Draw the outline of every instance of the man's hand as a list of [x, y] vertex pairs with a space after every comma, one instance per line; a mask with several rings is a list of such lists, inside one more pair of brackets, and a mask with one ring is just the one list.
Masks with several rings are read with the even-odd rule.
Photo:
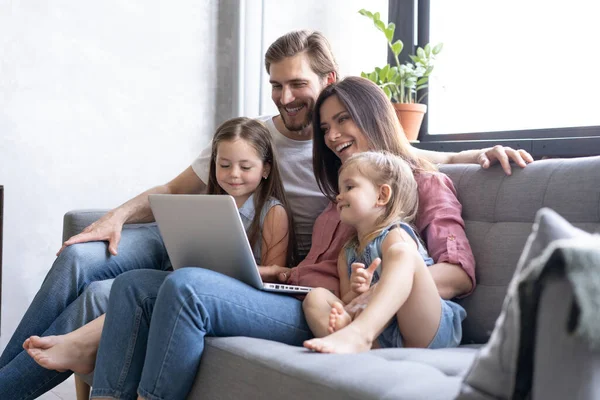
[[367, 269], [363, 263], [352, 263], [351, 268], [350, 285], [353, 292], [359, 295], [369, 290], [374, 273], [377, 268], [381, 262], [381, 258], [376, 258]]
[[113, 216], [114, 215], [110, 213], [105, 215], [87, 227], [80, 233], [73, 236], [63, 243], [56, 255], [58, 256], [66, 247], [74, 244], [95, 241], [108, 241], [108, 251], [114, 256], [116, 256], [119, 243], [120, 242], [123, 223]]
[[261, 277], [264, 282], [282, 283], [286, 283], [290, 276], [291, 268], [283, 267], [276, 265], [270, 266], [259, 266], [259, 272]]
[[482, 149], [477, 159], [482, 168], [486, 169], [498, 161], [501, 164], [502, 168], [507, 175], [511, 175], [511, 170], [510, 161], [515, 162], [519, 167], [524, 168], [529, 163], [534, 161], [531, 155], [526, 151], [522, 149], [515, 150], [509, 147], [498, 145], [490, 148]]

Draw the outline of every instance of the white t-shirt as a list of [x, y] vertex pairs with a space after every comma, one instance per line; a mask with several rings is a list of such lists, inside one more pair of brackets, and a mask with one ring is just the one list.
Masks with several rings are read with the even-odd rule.
[[[304, 258], [310, 249], [312, 230], [315, 220], [326, 207], [328, 201], [319, 189], [314, 176], [312, 165], [312, 140], [295, 140], [288, 138], [278, 131], [273, 122], [273, 116], [262, 116], [257, 118], [265, 124], [272, 136], [276, 151], [280, 170], [285, 190], [292, 209], [295, 225], [295, 229], [300, 257]], [[210, 143], [201, 153], [192, 164], [193, 170], [204, 183], [208, 182], [211, 147]]]

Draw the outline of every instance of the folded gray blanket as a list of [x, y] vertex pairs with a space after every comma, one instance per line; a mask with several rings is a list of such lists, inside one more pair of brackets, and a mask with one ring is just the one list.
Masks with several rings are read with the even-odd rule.
[[567, 278], [573, 289], [574, 297], [568, 326], [564, 328], [579, 337], [588, 344], [591, 350], [600, 350], [600, 289], [600, 235], [591, 235], [572, 239], [563, 239], [552, 242], [543, 252], [540, 256], [532, 260], [522, 272], [518, 284], [518, 290], [520, 309], [520, 337], [515, 386], [514, 398], [527, 398], [530, 392], [533, 376], [533, 362], [538, 305], [542, 290], [548, 277], [556, 275]]

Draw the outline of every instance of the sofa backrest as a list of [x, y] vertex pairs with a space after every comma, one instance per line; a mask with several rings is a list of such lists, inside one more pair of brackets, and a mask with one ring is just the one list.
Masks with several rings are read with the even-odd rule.
[[503, 301], [520, 255], [531, 230], [536, 212], [543, 207], [549, 207], [561, 215], [575, 226], [590, 232], [600, 232], [600, 156], [569, 159], [556, 159], [536, 161], [523, 169], [513, 166], [513, 176], [506, 176], [498, 165], [484, 171], [478, 165], [446, 165], [441, 168], [453, 181], [458, 193], [458, 197], [463, 207], [462, 214], [465, 221], [465, 227], [476, 261], [476, 271], [477, 287], [471, 295], [459, 301], [469, 314], [463, 324], [463, 343], [484, 343], [488, 340], [501, 309]]

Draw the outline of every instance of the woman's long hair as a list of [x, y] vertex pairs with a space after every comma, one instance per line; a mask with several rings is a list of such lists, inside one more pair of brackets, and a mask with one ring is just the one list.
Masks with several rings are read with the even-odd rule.
[[390, 101], [382, 90], [375, 84], [367, 79], [359, 77], [348, 77], [340, 81], [332, 84], [322, 91], [317, 100], [313, 114], [313, 170], [320, 189], [330, 200], [335, 202], [335, 197], [339, 193], [338, 184], [338, 175], [341, 164], [341, 159], [325, 145], [325, 135], [321, 127], [321, 108], [326, 99], [335, 95], [344, 106], [354, 122], [366, 138], [371, 151], [387, 151], [400, 157], [408, 163], [414, 173], [425, 171], [436, 171], [435, 166], [428, 161], [415, 155], [401, 127], [394, 109]]

